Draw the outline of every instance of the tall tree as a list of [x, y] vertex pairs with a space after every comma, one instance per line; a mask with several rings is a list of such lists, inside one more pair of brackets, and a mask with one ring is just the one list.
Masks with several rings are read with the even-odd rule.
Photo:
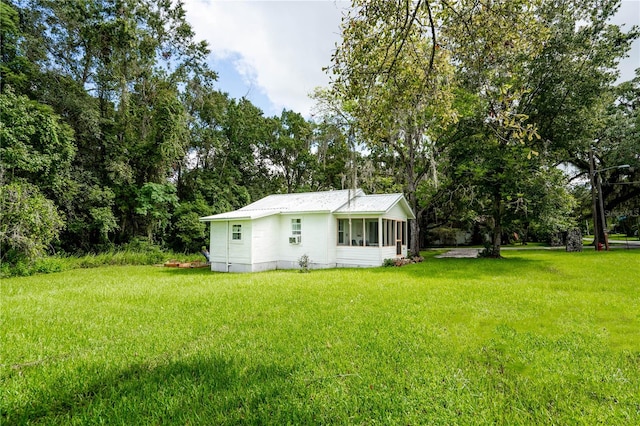
[[283, 180], [286, 193], [298, 192], [310, 189], [313, 175], [317, 168], [316, 158], [311, 151], [313, 141], [311, 124], [304, 119], [300, 114], [289, 110], [283, 110], [281, 116], [271, 119], [272, 130], [269, 138], [262, 148], [260, 154], [267, 167], [272, 170], [275, 177]]
[[76, 153], [73, 136], [73, 130], [60, 119], [49, 106], [30, 100], [25, 96], [17, 96], [10, 90], [0, 96], [0, 159], [0, 185], [18, 180], [29, 182], [37, 186], [46, 197], [55, 201], [60, 206], [64, 205], [67, 190], [71, 184], [71, 164]]
[[566, 0], [550, 2], [496, 1], [489, 2], [461, 1], [446, 9], [445, 31], [447, 42], [458, 65], [460, 82], [474, 100], [475, 112], [460, 122], [466, 129], [457, 152], [467, 154], [457, 168], [458, 175], [484, 191], [492, 200], [490, 211], [493, 219], [492, 255], [499, 256], [503, 222], [508, 216], [510, 200], [521, 198], [522, 188], [531, 188], [531, 179], [545, 168], [551, 168], [570, 158], [585, 158], [586, 148], [595, 136], [597, 122], [594, 117], [602, 96], [615, 77], [615, 65], [636, 35], [621, 33], [618, 27], [606, 24], [620, 2], [581, 2]]
[[[451, 107], [452, 98], [450, 85], [452, 70], [448, 52], [440, 48], [437, 13], [441, 8], [432, 2], [419, 0], [373, 1], [353, 0], [351, 12], [342, 23], [343, 41], [333, 57], [333, 78], [332, 87], [337, 96], [350, 105], [360, 135], [368, 146], [387, 149], [397, 157], [403, 169], [402, 183], [413, 212], [419, 218], [422, 209], [417, 196], [419, 187], [429, 175], [438, 156], [437, 140], [445, 127], [457, 118]], [[410, 252], [419, 252], [419, 220], [411, 223]]]
[[601, 186], [604, 212], [600, 212], [600, 203], [596, 203], [596, 222], [604, 216], [610, 222], [606, 224], [600, 223], [598, 227], [601, 233], [598, 237], [598, 241], [604, 241], [604, 230], [620, 221], [624, 221], [637, 217], [640, 204], [640, 71], [638, 68], [636, 77], [631, 81], [623, 83], [611, 90], [611, 95], [604, 98], [609, 101], [607, 107], [602, 112], [603, 116], [592, 147], [594, 154], [594, 167], [598, 178], [601, 182]]
[[180, 98], [180, 88], [197, 75], [203, 78], [216, 78], [206, 64], [206, 43], [194, 41], [194, 32], [186, 21], [182, 2], [159, 0], [87, 0], [63, 2], [48, 0], [21, 0], [14, 3], [21, 17], [19, 49], [39, 71], [31, 80], [28, 96], [50, 104], [75, 129], [78, 151], [73, 169], [77, 183], [75, 200], [67, 207], [70, 224], [66, 241], [86, 248], [109, 238], [116, 242], [123, 242], [136, 235], [146, 236], [149, 217], [139, 212], [145, 209], [137, 203], [146, 184], [166, 184], [185, 155], [188, 139], [187, 114]]
[[178, 194], [181, 200], [196, 201], [200, 196], [216, 213], [242, 207], [253, 199], [261, 198], [267, 192], [272, 192], [270, 173], [263, 165], [259, 157], [260, 149], [269, 137], [270, 127], [261, 110], [245, 99], [237, 100], [230, 99], [227, 94], [209, 90], [201, 85], [202, 82], [193, 81], [184, 95], [190, 118], [190, 151], [185, 163], [181, 167], [178, 178]]
[[0, 252], [3, 260], [12, 263], [24, 258], [30, 259], [43, 253], [58, 237], [64, 223], [60, 210], [68, 201], [68, 190], [73, 184], [70, 178], [70, 165], [75, 153], [72, 130], [60, 120], [50, 107], [31, 100], [24, 96], [16, 96], [10, 89], [0, 95], [0, 201], [2, 214], [0, 221]]
[[342, 189], [354, 188], [360, 185], [358, 181], [358, 167], [361, 148], [365, 146], [360, 140], [359, 129], [356, 123], [357, 119], [354, 115], [355, 103], [351, 100], [346, 99], [338, 90], [332, 89], [316, 88], [311, 96], [315, 101], [315, 117], [319, 122], [320, 133], [322, 137], [318, 139], [317, 150], [318, 160], [324, 169], [326, 164], [330, 146], [344, 152], [342, 167], [334, 167], [340, 171], [335, 178], [339, 178], [334, 187]]
[[313, 144], [316, 148], [316, 155], [317, 170], [313, 177], [313, 190], [345, 189], [348, 176], [350, 176], [348, 168], [350, 164], [349, 160], [353, 155], [350, 150], [347, 141], [347, 137], [342, 130], [339, 125], [325, 118], [320, 122], [314, 125], [313, 137], [314, 141]]
[[487, 209], [492, 219], [492, 244], [489, 252], [491, 256], [499, 257], [504, 225], [503, 221], [511, 199], [520, 199], [518, 195], [537, 167], [531, 156], [539, 153], [537, 129], [534, 124], [527, 121], [529, 117], [522, 111], [523, 101], [528, 91], [527, 79], [530, 62], [537, 56], [548, 38], [548, 28], [536, 18], [535, 12], [540, 6], [540, 2], [520, 1], [493, 1], [489, 2], [461, 1], [445, 11], [446, 48], [451, 50], [454, 60], [458, 62], [458, 77], [462, 85], [475, 100], [472, 115], [461, 122], [467, 129], [467, 137], [457, 141], [463, 145], [453, 150], [456, 161], [461, 160], [456, 168], [458, 176], [481, 189], [490, 200]]
[[[608, 136], [614, 134], [617, 121], [608, 119], [609, 112], [616, 96], [612, 92], [612, 86], [618, 76], [617, 63], [628, 53], [631, 42], [640, 35], [636, 26], [626, 32], [609, 22], [620, 6], [620, 1], [565, 1], [545, 2], [539, 12], [540, 19], [550, 27], [550, 36], [541, 53], [532, 64], [529, 80], [530, 91], [523, 109], [537, 125], [544, 144], [544, 152], [551, 164], [570, 163], [588, 177], [590, 166], [590, 152], [595, 152], [598, 162], [594, 169], [601, 169], [622, 163], [603, 161], [607, 151], [615, 145]], [[603, 177], [623, 178], [627, 175], [618, 170], [607, 172]], [[597, 227], [600, 231], [597, 240], [604, 241], [604, 227], [601, 222]], [[601, 217], [598, 204], [596, 218]]]
[[33, 73], [33, 69], [32, 65], [24, 55], [20, 48], [20, 40], [22, 36], [18, 12], [15, 8], [8, 4], [4, 0], [0, 2], [0, 93], [5, 93], [7, 86], [12, 87], [15, 92], [22, 93], [25, 91], [29, 80]]

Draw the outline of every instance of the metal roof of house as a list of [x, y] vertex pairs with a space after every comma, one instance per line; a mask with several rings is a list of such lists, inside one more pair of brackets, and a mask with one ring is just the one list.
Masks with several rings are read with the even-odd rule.
[[[339, 208], [349, 200], [349, 196], [354, 197], [353, 191], [345, 190], [339, 190], [337, 191], [331, 191], [300, 193], [270, 195], [246, 206], [240, 209], [241, 211], [270, 209], [271, 210], [278, 210], [283, 213], [290, 212], [331, 212]], [[363, 191], [358, 189], [355, 194], [355, 196], [365, 195]]]
[[357, 189], [354, 196], [354, 190], [346, 190], [270, 195], [235, 211], [204, 217], [199, 220], [204, 221], [216, 221], [250, 219], [254, 219], [276, 214], [322, 212], [347, 213], [382, 213], [388, 211], [398, 202], [402, 202], [409, 217], [413, 218], [412, 212], [402, 194], [366, 195], [361, 189]]
[[402, 193], [394, 193], [392, 194], [383, 194], [363, 195], [355, 197], [349, 202], [345, 204], [333, 212], [336, 213], [346, 213], [355, 214], [353, 213], [366, 214], [383, 213], [388, 211], [400, 202], [403, 206], [409, 218], [415, 218]]

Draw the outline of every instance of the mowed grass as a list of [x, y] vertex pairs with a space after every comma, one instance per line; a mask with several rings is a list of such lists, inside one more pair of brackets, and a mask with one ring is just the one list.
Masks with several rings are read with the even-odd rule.
[[427, 259], [424, 263], [397, 268], [314, 271], [308, 274], [286, 271], [239, 275], [154, 267], [109, 267], [1, 280], [1, 424], [466, 424], [640, 424], [640, 250], [608, 252], [508, 251], [503, 259]]

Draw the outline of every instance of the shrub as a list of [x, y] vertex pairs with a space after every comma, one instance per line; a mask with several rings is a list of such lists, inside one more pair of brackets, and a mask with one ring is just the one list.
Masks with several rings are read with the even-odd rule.
[[5, 255], [15, 252], [28, 259], [34, 259], [43, 254], [51, 243], [57, 239], [64, 224], [63, 220], [53, 201], [46, 198], [36, 186], [25, 182], [16, 181], [9, 184], [0, 186], [0, 210], [2, 214], [0, 222], [0, 250], [2, 262], [14, 263]]
[[298, 263], [300, 267], [300, 272], [303, 273], [307, 273], [309, 272], [309, 268], [310, 260], [308, 255], [307, 254], [303, 254], [298, 261]]
[[47, 273], [60, 272], [66, 269], [68, 269], [65, 264], [65, 259], [60, 257], [54, 256], [56, 257], [46, 257], [40, 258], [34, 261], [31, 270], [31, 274], [36, 273]]
[[91, 253], [78, 257], [53, 256], [41, 257], [31, 260], [25, 257], [15, 256], [12, 262], [2, 262], [0, 269], [0, 276], [4, 277], [19, 276], [26, 276], [43, 273], [50, 273], [81, 268], [92, 268], [104, 266], [139, 265], [150, 265], [162, 263], [168, 259], [178, 257], [185, 257], [172, 252], [164, 252], [158, 245], [149, 244], [145, 239], [133, 241], [117, 250], [111, 250], [97, 254]]
[[394, 258], [384, 259], [382, 267], [387, 267], [396, 266], [398, 267], [414, 263], [418, 263], [423, 261], [425, 259], [421, 256], [414, 256], [407, 258]]
[[382, 267], [388, 267], [395, 266], [395, 259], [387, 258], [388, 259], [384, 259]]

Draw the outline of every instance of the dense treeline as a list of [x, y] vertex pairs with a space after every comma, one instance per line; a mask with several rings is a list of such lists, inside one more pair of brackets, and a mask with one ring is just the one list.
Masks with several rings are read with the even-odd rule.
[[[429, 229], [458, 227], [473, 230], [476, 236], [492, 230], [494, 244], [513, 231], [547, 237], [573, 226], [577, 219], [590, 216], [590, 201], [583, 184], [570, 193], [557, 164], [573, 164], [580, 173], [589, 171], [589, 151], [595, 151], [598, 170], [622, 163], [640, 166], [638, 134], [640, 78], [614, 88], [616, 64], [637, 36], [635, 28], [626, 33], [607, 22], [620, 2], [543, 1], [531, 8], [526, 1], [466, 2], [353, 1], [355, 7], [343, 23], [344, 41], [334, 56], [332, 88], [315, 93], [320, 113], [313, 123], [296, 112], [284, 110], [280, 116], [268, 117], [247, 99], [234, 99], [215, 89], [216, 71], [209, 68], [207, 43], [196, 40], [180, 1], [165, 0], [0, 0], [0, 133], [2, 221], [0, 227], [1, 260], [9, 264], [49, 252], [81, 253], [99, 252], [139, 240], [180, 251], [195, 251], [205, 243], [205, 228], [198, 217], [237, 208], [271, 193], [335, 189], [356, 185], [369, 192], [404, 191], [419, 219], [412, 229], [414, 251], [429, 238]], [[638, 208], [638, 168], [634, 171], [613, 169], [607, 175], [604, 189], [607, 210]]]
[[0, 3], [2, 22], [2, 70], [0, 107], [2, 128], [2, 261], [10, 262], [23, 255], [34, 257], [48, 249], [73, 253], [102, 251], [140, 238], [181, 251], [197, 251], [205, 241], [204, 225], [198, 221], [199, 217], [236, 208], [270, 193], [333, 188], [341, 185], [345, 172], [346, 141], [330, 124], [313, 125], [296, 112], [284, 110], [280, 117], [267, 117], [246, 99], [237, 100], [213, 89], [217, 74], [207, 66], [207, 44], [195, 40], [180, 2], [157, 0], [98, 0], [72, 1], [27, 0]]
[[[588, 199], [570, 193], [567, 179], [557, 167], [564, 164], [575, 168], [575, 176], [589, 181], [589, 153], [595, 153], [592, 166], [604, 180], [605, 210], [638, 205], [640, 197], [640, 148], [637, 101], [640, 77], [616, 89], [617, 65], [639, 33], [636, 26], [625, 31], [609, 21], [621, 4], [619, 0], [503, 0], [413, 1], [353, 0], [351, 13], [343, 20], [343, 42], [333, 57], [332, 102], [349, 115], [356, 131], [372, 150], [396, 161], [392, 166], [418, 219], [412, 225], [411, 250], [419, 250], [424, 229], [454, 223], [464, 229], [473, 229], [476, 242], [491, 239], [486, 255], [499, 257], [502, 242], [509, 234], [549, 239], [575, 225], [578, 220], [590, 216]], [[613, 167], [626, 164], [636, 167], [622, 170]]]

